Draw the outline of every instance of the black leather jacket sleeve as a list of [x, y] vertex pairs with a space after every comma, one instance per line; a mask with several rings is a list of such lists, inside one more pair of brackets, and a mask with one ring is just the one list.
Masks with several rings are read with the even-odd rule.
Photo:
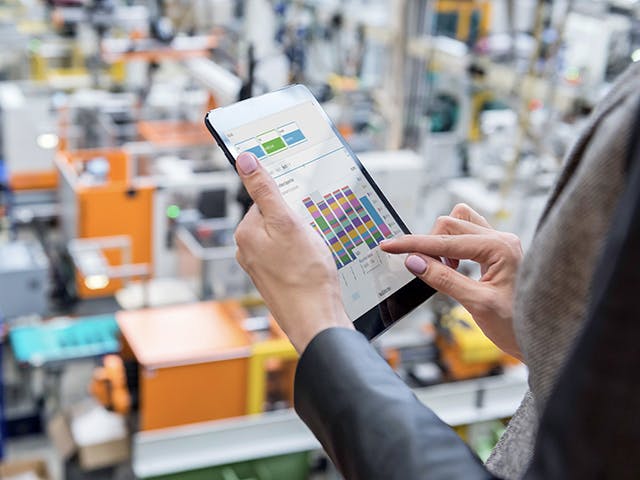
[[295, 382], [295, 407], [298, 414], [316, 436], [334, 463], [347, 480], [479, 479], [492, 478], [481, 462], [451, 428], [420, 402], [360, 333], [342, 328], [331, 328], [321, 332], [311, 341], [299, 361]]

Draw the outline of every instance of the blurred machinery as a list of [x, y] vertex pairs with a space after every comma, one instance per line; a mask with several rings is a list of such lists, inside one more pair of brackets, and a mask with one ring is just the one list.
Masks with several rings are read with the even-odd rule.
[[418, 216], [420, 211], [418, 200], [425, 181], [424, 176], [425, 172], [423, 160], [418, 154], [409, 150], [400, 150], [396, 151], [370, 151], [359, 154], [359, 158], [367, 170], [371, 175], [412, 231], [419, 222]]
[[91, 393], [102, 405], [108, 409], [123, 415], [130, 413], [131, 409], [131, 397], [127, 383], [127, 377], [124, 363], [122, 359], [119, 355], [107, 355], [102, 360], [103, 366], [95, 369], [89, 389]]
[[14, 83], [0, 83], [0, 154], [9, 175], [10, 186], [14, 190], [50, 190], [55, 188], [57, 179], [53, 165], [53, 160], [59, 141], [55, 116], [49, 96], [44, 92], [27, 92]]
[[572, 12], [567, 16], [565, 33], [566, 49], [563, 53], [563, 69], [562, 74], [567, 80], [580, 86], [588, 91], [597, 89], [605, 80], [609, 76], [618, 74], [625, 69], [632, 51], [632, 20], [627, 16], [616, 14], [610, 14], [602, 16], [595, 16], [576, 12]]
[[[117, 317], [124, 341], [123, 353], [125, 360], [135, 359], [139, 365], [140, 430], [149, 430], [263, 412], [269, 402], [282, 401], [290, 405], [292, 400], [293, 371], [291, 362], [297, 358], [297, 354], [282, 332], [268, 318], [251, 317], [237, 301], [195, 303], [188, 305], [117, 313]], [[268, 388], [277, 372], [285, 377], [275, 383], [278, 394]], [[102, 397], [105, 389], [94, 390]], [[108, 402], [117, 403], [113, 396]]]
[[[222, 465], [236, 447], [255, 455], [294, 454], [302, 479], [309, 470], [305, 451], [319, 446], [292, 414], [229, 419], [291, 406], [296, 353], [255, 296], [255, 288], [235, 260], [234, 229], [248, 203], [237, 177], [201, 122], [205, 111], [297, 81], [308, 85], [412, 231], [428, 232], [437, 216], [448, 213], [456, 202], [467, 202], [498, 227], [519, 233], [526, 247], [568, 144], [612, 80], [630, 61], [640, 61], [639, 8], [633, 1], [562, 2], [490, 0], [353, 0], [341, 2], [310, 0], [217, 0], [137, 2], [114, 0], [18, 2], [0, 4], [0, 189], [0, 315], [5, 319], [13, 360], [6, 394], [12, 434], [40, 429], [42, 413], [59, 408], [66, 383], [61, 380], [70, 365], [102, 359], [90, 381], [91, 396], [122, 424], [125, 417], [141, 427], [134, 437], [134, 469], [140, 478], [166, 478], [193, 460], [198, 468], [212, 466], [249, 477], [265, 466], [233, 468]], [[416, 394], [455, 425], [510, 416], [526, 388], [526, 377], [482, 333], [464, 308], [435, 300], [385, 335], [378, 345], [393, 368], [416, 389]], [[127, 457], [128, 438], [120, 441], [119, 461]], [[166, 451], [186, 453], [174, 463]], [[273, 446], [273, 428], [282, 442]]]
[[235, 222], [231, 222], [226, 219], [203, 220], [190, 224], [180, 226], [176, 235], [176, 246], [180, 277], [186, 280], [199, 298], [226, 298], [241, 297], [246, 294], [251, 282], [235, 260], [236, 248], [233, 238], [233, 234], [235, 230]]
[[8, 319], [31, 314], [46, 314], [48, 307], [49, 264], [41, 246], [35, 242], [17, 241], [0, 245], [0, 311], [3, 318]]
[[502, 372], [504, 367], [518, 365], [518, 361], [501, 351], [492, 341], [488, 339], [477, 325], [467, 310], [458, 305], [452, 308], [440, 317], [436, 325], [437, 334], [436, 343], [439, 353], [439, 361], [447, 378], [454, 380], [461, 380], [495, 374]]
[[455, 38], [471, 46], [475, 45], [478, 40], [487, 36], [489, 30], [491, 19], [491, 1], [487, 0], [459, 1], [439, 0], [435, 2], [434, 10], [435, 22], [435, 34]]
[[[126, 235], [130, 240], [130, 259], [122, 258], [121, 250], [112, 248], [103, 253], [110, 265], [130, 263], [151, 265], [153, 261], [152, 240], [153, 184], [132, 178], [130, 170], [130, 158], [125, 152], [118, 150], [86, 150], [70, 153], [62, 153], [56, 157], [56, 166], [60, 175], [60, 197], [64, 208], [61, 216], [64, 235], [68, 243], [76, 239], [99, 238]], [[92, 297], [112, 294], [122, 286], [121, 279], [112, 279], [104, 273], [100, 274], [95, 272], [88, 276], [83, 275], [83, 262], [77, 262], [77, 292], [82, 297]], [[96, 251], [92, 253], [84, 250], [86, 254], [95, 256]]]

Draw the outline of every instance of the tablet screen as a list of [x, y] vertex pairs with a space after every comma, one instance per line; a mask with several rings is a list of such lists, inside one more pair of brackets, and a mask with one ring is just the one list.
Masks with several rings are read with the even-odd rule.
[[277, 112], [219, 132], [228, 148], [234, 156], [246, 151], [253, 153], [275, 179], [287, 203], [317, 232], [331, 252], [339, 273], [346, 312], [353, 321], [386, 299], [415, 278], [404, 266], [402, 257], [386, 254], [378, 246], [382, 240], [404, 234], [403, 230], [361, 170], [357, 162], [338, 136], [320, 108], [312, 101], [306, 101]]

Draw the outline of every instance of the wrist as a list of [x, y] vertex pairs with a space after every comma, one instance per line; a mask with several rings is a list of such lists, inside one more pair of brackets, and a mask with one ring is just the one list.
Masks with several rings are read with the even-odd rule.
[[317, 311], [295, 323], [288, 335], [291, 342], [298, 353], [302, 354], [308, 345], [318, 334], [327, 329], [332, 328], [344, 328], [354, 330], [353, 324], [342, 307], [340, 310], [321, 313]]

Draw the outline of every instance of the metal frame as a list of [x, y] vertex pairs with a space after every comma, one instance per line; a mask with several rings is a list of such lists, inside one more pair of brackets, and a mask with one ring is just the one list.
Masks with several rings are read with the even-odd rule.
[[[138, 277], [147, 277], [152, 273], [149, 265], [145, 263], [131, 264], [131, 240], [129, 236], [125, 235], [115, 235], [117, 236], [76, 239], [70, 241], [68, 245], [68, 249], [75, 265], [83, 276], [86, 277], [97, 275], [103, 275], [110, 279], [130, 279]], [[110, 265], [103, 252], [107, 250], [121, 250], [123, 265]], [[84, 261], [89, 256], [93, 257], [94, 263]], [[89, 268], [90, 263], [92, 268]]]

